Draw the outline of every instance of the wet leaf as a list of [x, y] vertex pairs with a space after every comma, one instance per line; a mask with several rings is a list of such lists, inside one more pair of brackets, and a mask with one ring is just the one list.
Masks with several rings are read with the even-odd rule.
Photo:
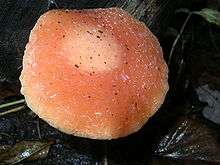
[[196, 90], [200, 101], [203, 102], [207, 103], [207, 104], [203, 110], [203, 113], [204, 117], [218, 124], [220, 124], [220, 91], [215, 89], [211, 89], [208, 84], [204, 84], [206, 85], [199, 86]]
[[47, 146], [43, 149], [38, 152], [37, 152], [29, 157], [27, 160], [33, 160], [42, 159], [46, 158], [47, 154], [49, 153], [50, 145]]
[[216, 10], [205, 8], [206, 9], [202, 9], [201, 11], [192, 12], [195, 14], [202, 16], [204, 19], [210, 23], [213, 23], [219, 26], [220, 26], [220, 12]]
[[46, 157], [49, 151], [51, 144], [53, 144], [53, 141], [46, 142], [34, 141], [23, 141], [19, 142], [9, 149], [8, 147], [6, 150], [6, 151], [0, 154], [0, 164], [15, 164], [20, 162], [24, 160], [31, 160], [42, 159]]
[[198, 121], [194, 119], [182, 118], [177, 124], [176, 126], [172, 128], [170, 132], [162, 138], [162, 139], [157, 146], [155, 152], [155, 154], [162, 157], [166, 157], [174, 159], [204, 161], [216, 163], [220, 163], [220, 144], [217, 137], [218, 135], [216, 130], [212, 128], [209, 127], [200, 121]]
[[0, 155], [5, 152], [9, 150], [11, 147], [10, 145], [3, 145], [1, 146], [0, 147]]

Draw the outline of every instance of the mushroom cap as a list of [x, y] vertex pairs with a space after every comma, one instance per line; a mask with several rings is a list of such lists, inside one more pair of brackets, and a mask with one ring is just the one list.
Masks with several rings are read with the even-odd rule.
[[163, 102], [168, 89], [168, 69], [163, 57], [162, 50], [158, 41], [146, 26], [121, 9], [115, 8], [109, 8], [107, 9], [65, 10], [51, 10], [41, 16], [32, 30], [26, 48], [23, 59], [23, 68], [20, 79], [22, 85], [21, 92], [25, 97], [28, 106], [41, 118], [60, 131], [77, 136], [95, 139], [113, 139], [126, 136], [139, 130], [147, 121], [159, 108]]

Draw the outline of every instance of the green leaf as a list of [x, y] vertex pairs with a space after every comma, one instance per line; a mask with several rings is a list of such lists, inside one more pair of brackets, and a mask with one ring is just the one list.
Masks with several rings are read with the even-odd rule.
[[193, 14], [196, 14], [201, 16], [207, 21], [210, 23], [216, 24], [216, 25], [220, 26], [220, 12], [216, 10], [205, 8], [200, 11], [193, 12]]
[[50, 146], [55, 142], [51, 141], [47, 142], [35, 141], [22, 141], [17, 143], [13, 146], [13, 147], [5, 149], [5, 151], [0, 153], [0, 163], [1, 165], [16, 164], [24, 160], [31, 160], [42, 159], [46, 157], [49, 151]]

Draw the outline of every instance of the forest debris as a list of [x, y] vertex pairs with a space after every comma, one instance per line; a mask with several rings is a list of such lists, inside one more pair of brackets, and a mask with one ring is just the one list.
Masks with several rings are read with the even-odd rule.
[[207, 162], [220, 163], [220, 144], [219, 144], [217, 136], [218, 136], [217, 131], [214, 129], [209, 127], [205, 124], [200, 121], [195, 120], [197, 119], [182, 118], [169, 132], [169, 133], [164, 136], [157, 146], [155, 153], [158, 156], [165, 157], [173, 159], [186, 160], [207, 161]]
[[19, 106], [15, 108], [8, 110], [4, 112], [2, 112], [0, 113], [0, 117], [4, 116], [8, 114], [17, 112], [22, 110], [27, 106], [23, 105], [21, 106]]
[[3, 104], [0, 105], [0, 109], [1, 108], [10, 107], [8, 106], [16, 105], [21, 103], [25, 103], [25, 99], [20, 99], [22, 100], [18, 100], [7, 103]]
[[7, 147], [4, 152], [1, 152], [0, 157], [0, 161], [2, 165], [7, 164], [16, 164], [24, 160], [29, 160], [44, 159], [47, 155], [49, 151], [50, 146], [55, 142], [51, 141], [46, 142], [34, 141], [22, 141], [17, 143], [12, 147], [11, 148]]
[[211, 89], [208, 84], [204, 84], [206, 85], [200, 86], [196, 89], [197, 95], [198, 93], [199, 99], [202, 102], [208, 103], [207, 104], [203, 110], [203, 116], [210, 120], [218, 124], [220, 124], [220, 91], [215, 89]]

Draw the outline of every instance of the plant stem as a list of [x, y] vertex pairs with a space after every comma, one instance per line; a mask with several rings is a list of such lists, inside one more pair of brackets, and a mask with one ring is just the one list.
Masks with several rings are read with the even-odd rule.
[[178, 35], [174, 41], [169, 55], [168, 65], [170, 65], [172, 59], [173, 53], [175, 49], [176, 45], [177, 44], [179, 40], [182, 35], [182, 33], [183, 33], [188, 22], [192, 14], [193, 13], [189, 12], [187, 17], [182, 26]]
[[23, 103], [25, 103], [25, 99], [20, 99], [22, 100], [18, 100], [7, 103], [0, 105], [0, 108], [4, 108], [7, 107], [18, 104]]
[[40, 124], [40, 120], [38, 116], [37, 123], [37, 130], [39, 139], [43, 138], [41, 137]]
[[7, 111], [0, 113], [0, 117], [1, 117], [8, 114], [17, 112], [25, 108], [25, 105], [24, 105], [17, 107]]

